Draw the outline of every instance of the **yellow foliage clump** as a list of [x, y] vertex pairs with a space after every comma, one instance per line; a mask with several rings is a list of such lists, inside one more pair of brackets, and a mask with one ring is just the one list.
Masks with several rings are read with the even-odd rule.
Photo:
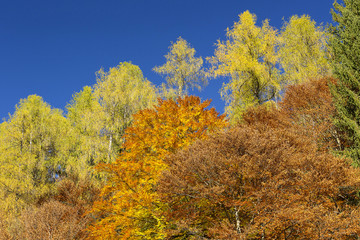
[[159, 100], [159, 104], [153, 109], [142, 110], [133, 116], [134, 122], [125, 132], [124, 150], [113, 164], [102, 164], [97, 167], [108, 174], [108, 180], [101, 194], [102, 199], [95, 203], [91, 211], [99, 220], [88, 228], [90, 239], [162, 239], [166, 236], [164, 229], [166, 225], [163, 212], [166, 204], [160, 201], [157, 191], [157, 184], [162, 171], [166, 169], [167, 165], [163, 160], [165, 156], [189, 145], [197, 139], [203, 139], [212, 131], [225, 127], [227, 123], [224, 115], [219, 116], [214, 108], [206, 109], [211, 104], [209, 100], [201, 102], [200, 98], [192, 96], [186, 96], [175, 100]]

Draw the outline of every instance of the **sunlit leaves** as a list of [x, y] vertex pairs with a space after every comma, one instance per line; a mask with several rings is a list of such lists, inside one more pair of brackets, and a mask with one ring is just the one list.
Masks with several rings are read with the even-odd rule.
[[93, 239], [105, 236], [109, 239], [119, 238], [124, 239], [162, 239], [165, 235], [163, 230], [166, 226], [163, 215], [165, 205], [159, 200], [156, 188], [160, 173], [168, 166], [163, 160], [165, 156], [187, 146], [196, 140], [204, 138], [212, 131], [226, 126], [226, 121], [213, 108], [207, 111], [210, 101], [201, 102], [198, 97], [186, 97], [176, 100], [159, 100], [159, 104], [153, 109], [145, 109], [134, 115], [134, 122], [126, 131], [124, 145], [125, 149], [117, 160], [112, 164], [100, 165], [101, 169], [109, 174], [108, 184], [102, 189], [102, 201], [96, 202], [92, 212], [99, 217], [99, 221], [89, 228]]
[[65, 172], [68, 156], [68, 148], [71, 140], [66, 136], [71, 136], [71, 130], [69, 122], [63, 116], [61, 111], [57, 109], [53, 109], [40, 97], [36, 95], [31, 95], [26, 99], [22, 99], [16, 107], [15, 113], [10, 116], [9, 120], [1, 124], [0, 137], [0, 195], [0, 210], [10, 214], [17, 214], [24, 207], [50, 191], [53, 182]]
[[166, 62], [164, 65], [154, 68], [153, 70], [158, 73], [166, 76], [167, 85], [170, 87], [169, 91], [175, 90], [177, 96], [183, 96], [188, 93], [188, 87], [194, 88], [195, 87], [200, 90], [202, 86], [207, 84], [207, 82], [204, 75], [204, 71], [202, 67], [203, 61], [201, 57], [195, 57], [195, 49], [191, 47], [189, 43], [185, 40], [179, 37], [176, 42], [172, 44], [169, 48], [170, 52], [166, 55], [165, 54]]
[[108, 141], [108, 146], [107, 161], [109, 162], [115, 159], [120, 150], [122, 142], [122, 136], [127, 126], [129, 126], [132, 120], [132, 114], [136, 113], [138, 110], [150, 107], [155, 104], [156, 98], [156, 92], [154, 87], [149, 81], [145, 79], [139, 67], [127, 62], [123, 62], [116, 67], [110, 68], [108, 72], [104, 72], [102, 69], [97, 72], [97, 83], [94, 87], [94, 93], [96, 98], [99, 102], [101, 107], [101, 133], [107, 137]]
[[[346, 159], [336, 157], [327, 151], [319, 150], [317, 143], [318, 135], [307, 135], [301, 123], [295, 122], [276, 109], [271, 112], [262, 107], [247, 110], [242, 124], [204, 140], [197, 141], [186, 149], [166, 158], [169, 165], [160, 181], [159, 192], [163, 200], [170, 203], [166, 216], [173, 221], [182, 223], [168, 230], [170, 237], [184, 239], [192, 235], [196, 239], [351, 239], [360, 234], [360, 218], [358, 189], [360, 185], [359, 170], [350, 166]], [[321, 127], [322, 123], [318, 122], [312, 125]], [[302, 109], [296, 109], [299, 115]], [[307, 123], [311, 129], [312, 122]]]
[[67, 105], [67, 109], [68, 113], [67, 116], [74, 130], [74, 133], [72, 137], [72, 144], [71, 148], [72, 152], [72, 157], [68, 164], [67, 170], [82, 177], [85, 177], [93, 172], [92, 167], [99, 162], [106, 160], [108, 150], [107, 145], [108, 141], [105, 135], [100, 133], [103, 127], [102, 120], [104, 117], [104, 112], [96, 98], [91, 87], [89, 86], [85, 86], [82, 91], [74, 94], [70, 104]]
[[281, 66], [284, 71], [283, 77], [285, 82], [293, 84], [296, 83], [301, 83], [310, 79], [317, 79], [326, 76], [330, 74], [329, 54], [327, 50], [327, 37], [325, 31], [320, 27], [316, 25], [315, 21], [306, 15], [299, 17], [295, 15], [290, 18], [289, 22], [284, 23], [280, 36], [279, 57]]
[[213, 77], [220, 77], [225, 76], [230, 78], [229, 83], [224, 83], [220, 93], [222, 97], [226, 102], [226, 110], [232, 123], [236, 122], [241, 119], [241, 115], [246, 108], [262, 104], [273, 105], [273, 102], [279, 100], [280, 92], [284, 90], [284, 86], [322, 77], [329, 75], [330, 71], [328, 59], [329, 55], [327, 47], [327, 36], [321, 27], [316, 26], [315, 22], [311, 20], [309, 16], [305, 16], [299, 17], [295, 16], [291, 17], [290, 21], [285, 23], [280, 33], [270, 25], [268, 20], [264, 20], [261, 27], [256, 25], [256, 16], [247, 11], [239, 15], [239, 21], [234, 23], [234, 25], [231, 29], [227, 29], [227, 41], [218, 41], [214, 56], [207, 60], [213, 65], [208, 74]]
[[247, 11], [239, 16], [239, 21], [235, 23], [232, 29], [227, 29], [227, 34], [228, 40], [224, 42], [218, 41], [215, 56], [208, 59], [212, 64], [211, 75], [215, 77], [220, 76], [230, 76], [230, 83], [224, 84], [220, 94], [227, 104], [226, 111], [234, 122], [240, 119], [241, 114], [246, 107], [261, 104], [274, 99], [278, 94], [280, 87], [279, 73], [276, 67], [277, 59], [276, 53], [277, 35], [276, 30], [270, 26], [268, 20], [264, 21], [262, 27], [256, 26], [256, 16]]

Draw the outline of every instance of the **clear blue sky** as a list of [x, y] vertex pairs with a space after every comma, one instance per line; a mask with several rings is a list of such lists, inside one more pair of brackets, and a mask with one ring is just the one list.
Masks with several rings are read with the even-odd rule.
[[[197, 56], [207, 57], [214, 55], [214, 44], [218, 39], [225, 40], [225, 30], [238, 20], [238, 15], [247, 10], [258, 15], [258, 26], [266, 18], [270, 20], [270, 25], [280, 29], [283, 19], [287, 20], [293, 15], [309, 14], [317, 23], [330, 23], [332, 19], [330, 13], [333, 1], [329, 0], [191, 0], [78, 0], [8, 0], [0, 3], [0, 119], [7, 117], [9, 113], [13, 113], [19, 100], [33, 94], [41, 95], [52, 107], [64, 109], [65, 105], [71, 100], [73, 94], [81, 90], [83, 86], [95, 84], [96, 80], [94, 73], [102, 67], [106, 70], [123, 61], [130, 61], [140, 67], [145, 77], [157, 85], [164, 81], [162, 77], [152, 72], [152, 68], [163, 64], [171, 41], [175, 41], [180, 36], [187, 40], [197, 51]], [[220, 98], [219, 91], [223, 81], [214, 79], [202, 92], [192, 92], [204, 99], [213, 99], [212, 105], [221, 113], [224, 108], [224, 103]]]

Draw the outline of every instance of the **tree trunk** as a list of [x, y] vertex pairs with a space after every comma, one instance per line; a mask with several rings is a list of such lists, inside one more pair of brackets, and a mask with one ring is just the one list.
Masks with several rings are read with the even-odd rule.
[[112, 134], [110, 134], [109, 144], [108, 151], [108, 163], [112, 162], [111, 161], [111, 155], [112, 141], [112, 137], [113, 139]]

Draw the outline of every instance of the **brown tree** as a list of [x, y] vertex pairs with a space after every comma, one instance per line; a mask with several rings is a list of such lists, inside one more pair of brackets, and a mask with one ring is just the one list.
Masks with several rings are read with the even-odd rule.
[[80, 219], [77, 217], [79, 209], [66, 205], [54, 200], [51, 200], [46, 202], [37, 208], [32, 208], [23, 213], [22, 218], [24, 222], [24, 229], [19, 239], [38, 239], [51, 240], [74, 239], [82, 229], [84, 224], [88, 219], [84, 219], [80, 223]]
[[299, 238], [316, 239], [343, 239], [360, 233], [359, 219], [360, 215], [358, 208], [354, 203], [358, 201], [357, 190], [360, 182], [359, 171], [349, 166], [345, 159], [337, 158], [324, 151], [319, 151], [316, 145], [308, 138], [301, 136], [290, 130], [267, 127], [241, 126], [213, 137], [208, 140], [199, 141], [188, 149], [171, 156], [167, 159], [170, 169], [166, 171], [160, 184], [163, 200], [169, 203], [168, 218], [179, 222], [181, 227], [173, 231], [169, 236], [182, 235], [196, 235], [209, 238], [232, 239], [282, 238], [291, 239]]
[[[359, 200], [358, 191], [360, 184], [360, 171], [351, 167], [347, 160], [333, 156], [326, 147], [327, 131], [321, 127], [327, 124], [327, 117], [315, 114], [317, 107], [319, 112], [328, 110], [320, 109], [329, 103], [319, 94], [319, 98], [305, 98], [309, 102], [303, 104], [299, 101], [286, 99], [279, 110], [267, 110], [263, 107], [249, 110], [244, 116], [242, 124], [232, 129], [216, 135], [207, 140], [198, 141], [187, 149], [170, 156], [165, 160], [170, 167], [163, 174], [159, 187], [163, 201], [168, 203], [167, 219], [175, 224], [168, 234], [170, 239], [187, 239], [193, 237], [200, 239], [312, 239], [352, 239], [360, 234], [360, 212], [357, 206]], [[293, 93], [297, 92], [295, 87]]]
[[86, 215], [86, 212], [99, 194], [99, 188], [91, 183], [90, 179], [84, 180], [85, 179], [80, 180], [75, 177], [70, 177], [59, 182], [56, 194], [45, 199], [41, 199], [36, 206], [34, 205], [22, 212], [20, 219], [21, 224], [21, 228], [19, 229], [15, 239], [38, 239], [61, 240], [84, 239], [87, 235], [84, 229], [90, 223], [92, 219], [90, 215]]
[[284, 94], [284, 98], [279, 103], [277, 109], [269, 109], [265, 107], [252, 108], [245, 112], [242, 117], [243, 123], [250, 124], [260, 123], [266, 125], [270, 125], [275, 128], [289, 128], [296, 129], [297, 133], [311, 138], [317, 144], [318, 148], [332, 150], [341, 150], [345, 144], [343, 134], [333, 123], [333, 118], [337, 115], [328, 84], [330, 83], [335, 84], [337, 80], [332, 78], [323, 78], [321, 79], [313, 79], [301, 84], [292, 85], [288, 86]]
[[341, 136], [342, 135], [333, 123], [333, 118], [335, 117], [336, 113], [328, 83], [336, 84], [337, 80], [332, 78], [323, 78], [321, 79], [312, 79], [302, 84], [292, 85], [287, 88], [283, 99], [280, 103], [280, 110], [284, 116], [288, 118], [295, 125], [301, 129], [302, 133], [314, 139], [320, 148], [330, 148], [340, 150], [343, 148], [343, 142]]
[[10, 239], [8, 240], [14, 239], [10, 234], [8, 227], [8, 223], [2, 218], [0, 218], [0, 239]]

